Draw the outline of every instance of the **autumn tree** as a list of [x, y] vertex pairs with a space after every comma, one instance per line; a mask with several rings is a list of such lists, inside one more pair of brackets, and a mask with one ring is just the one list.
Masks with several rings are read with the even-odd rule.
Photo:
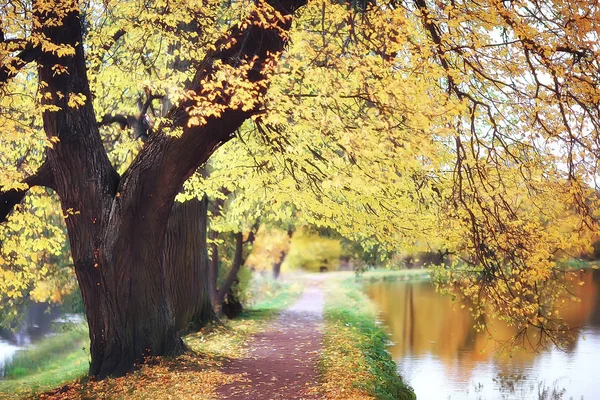
[[[462, 2], [444, 6], [423, 1], [414, 1], [415, 9], [431, 40], [431, 56], [444, 71], [443, 86], [450, 95], [466, 106], [465, 118], [455, 123], [453, 175], [449, 212], [456, 224], [463, 226], [464, 238], [457, 241], [467, 254], [468, 267], [454, 277], [461, 292], [474, 302], [480, 330], [485, 328], [485, 315], [496, 315], [518, 328], [517, 339], [542, 344], [548, 340], [561, 345], [561, 334], [569, 330], [553, 307], [571, 299], [559, 279], [564, 275], [559, 262], [575, 245], [589, 243], [589, 233], [597, 231], [598, 88], [594, 71], [599, 59], [598, 49], [592, 39], [600, 21], [597, 6], [585, 1], [571, 3], [526, 1], [510, 2], [492, 1], [481, 4]], [[557, 226], [566, 221], [571, 228], [568, 234]]]
[[[163, 253], [169, 214], [183, 183], [250, 118], [252, 134], [244, 143], [255, 170], [261, 172], [276, 202], [292, 204], [307, 224], [333, 229], [367, 248], [410, 248], [433, 239], [463, 256], [466, 264], [456, 265], [447, 274], [461, 294], [473, 301], [476, 316], [499, 315], [522, 330], [532, 326], [550, 334], [564, 327], [551, 321], [546, 303], [562, 299], [556, 277], [560, 270], [556, 255], [597, 230], [598, 88], [597, 5], [583, 2], [498, 1], [437, 3], [424, 0], [344, 3], [294, 1], [193, 5], [181, 1], [144, 4], [132, 2], [84, 3], [38, 0], [31, 4], [15, 2], [2, 9], [1, 41], [2, 139], [9, 161], [3, 169], [0, 217], [4, 218], [32, 186], [47, 186], [58, 194], [66, 221], [76, 274], [85, 302], [91, 338], [91, 375], [121, 374], [146, 355], [175, 354], [182, 350], [167, 293]], [[150, 135], [144, 145], [121, 134], [120, 126]], [[571, 228], [565, 232], [553, 224], [567, 209]], [[13, 167], [28, 148], [33, 149], [19, 170]], [[174, 68], [177, 61], [190, 68]]]
[[[176, 103], [126, 170], [120, 175], [113, 168], [99, 134], [99, 119], [94, 110], [88, 72], [94, 65], [87, 66], [84, 54], [83, 18], [79, 4], [69, 1], [35, 1], [30, 7], [17, 3], [3, 11], [11, 21], [2, 25], [3, 62], [0, 76], [4, 90], [9, 90], [10, 81], [29, 63], [35, 62], [38, 67], [39, 98], [44, 130], [52, 145], [46, 148], [44, 161], [37, 172], [17, 188], [6, 187], [2, 199], [4, 215], [22, 199], [28, 187], [40, 185], [54, 189], [60, 198], [67, 225], [75, 269], [83, 296], [90, 330], [91, 376], [122, 375], [145, 356], [180, 353], [184, 346], [176, 331], [172, 311], [167, 300], [162, 252], [168, 217], [175, 197], [186, 179], [204, 162], [219, 145], [227, 141], [242, 122], [258, 111], [265, 91], [268, 71], [283, 50], [291, 23], [291, 15], [302, 3], [296, 2], [258, 3], [252, 6], [240, 23], [232, 27], [196, 65], [196, 70], [183, 99]], [[202, 10], [187, 9], [184, 3], [173, 5], [155, 4], [152, 12], [166, 17], [186, 11], [198, 17]], [[177, 29], [175, 24], [164, 29]]]
[[252, 153], [261, 169], [282, 172], [277, 182], [280, 201], [292, 201], [309, 223], [332, 228], [370, 248], [383, 245], [390, 250], [402, 246], [407, 252], [431, 242], [458, 255], [454, 264], [442, 274], [452, 290], [475, 304], [473, 311], [483, 330], [488, 316], [499, 317], [518, 327], [520, 340], [559, 341], [568, 328], [554, 312], [552, 307], [571, 300], [562, 281], [567, 275], [560, 263], [577, 246], [589, 247], [591, 234], [597, 231], [597, 164], [598, 138], [597, 89], [594, 69], [598, 62], [598, 50], [591, 39], [598, 24], [598, 10], [587, 3], [490, 2], [478, 3], [467, 1], [445, 5], [421, 0], [368, 8], [365, 14], [348, 12], [343, 5], [312, 2], [305, 7], [291, 38], [292, 45], [273, 80], [267, 103], [270, 113], [256, 122], [257, 138], [270, 150], [264, 158]]

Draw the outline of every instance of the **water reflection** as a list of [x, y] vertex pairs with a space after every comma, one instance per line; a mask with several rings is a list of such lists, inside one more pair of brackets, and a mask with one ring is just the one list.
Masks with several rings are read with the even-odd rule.
[[[477, 333], [473, 328], [473, 319], [468, 311], [448, 298], [437, 294], [429, 282], [378, 282], [368, 286], [368, 294], [378, 305], [382, 313], [382, 317], [391, 330], [393, 344], [390, 350], [403, 375], [411, 383], [420, 399], [549, 399], [572, 398], [600, 399], [600, 392], [593, 383], [596, 378], [596, 366], [600, 357], [600, 271], [591, 271], [580, 272], [585, 285], [574, 287], [575, 294], [581, 299], [581, 303], [569, 303], [562, 309], [561, 314], [571, 327], [581, 327], [581, 333], [571, 342], [566, 351], [552, 349], [535, 352], [530, 350], [499, 354], [499, 344], [486, 333]], [[494, 323], [491, 330], [495, 339], [508, 339], [513, 333], [512, 329], [500, 323]]]
[[19, 347], [13, 345], [1, 339], [0, 340], [0, 378], [5, 377], [5, 368], [19, 348]]

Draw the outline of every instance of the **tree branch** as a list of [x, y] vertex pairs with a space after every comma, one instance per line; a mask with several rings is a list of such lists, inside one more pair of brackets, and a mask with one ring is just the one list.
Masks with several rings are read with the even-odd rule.
[[148, 113], [147, 112], [152, 103], [153, 100], [162, 99], [164, 98], [164, 96], [155, 94], [148, 93], [148, 96], [144, 104], [142, 106], [140, 112], [142, 117], [143, 116]]
[[12, 189], [5, 192], [0, 192], [0, 223], [7, 221], [8, 216], [13, 210], [16, 205], [21, 203], [29, 188], [36, 186], [43, 186], [53, 188], [54, 184], [51, 169], [45, 162], [36, 173], [24, 179], [22, 183], [29, 185], [27, 189]]
[[218, 237], [218, 232], [214, 231], [210, 233], [211, 245], [211, 256], [209, 262], [208, 281], [209, 279], [209, 295], [213, 309], [216, 314], [220, 314], [220, 308], [219, 306], [223, 303], [218, 301], [219, 297], [219, 293], [217, 284], [218, 276], [218, 265], [219, 263], [218, 246], [215, 241]]
[[19, 53], [6, 64], [3, 61], [0, 65], [0, 86], [7, 83], [10, 79], [17, 75], [20, 69], [21, 69], [29, 63], [36, 60], [41, 56], [42, 52], [38, 47], [34, 47], [32, 44], [28, 43], [23, 50]]
[[152, 132], [147, 115], [143, 113], [138, 116], [118, 114], [112, 115], [108, 114], [104, 115], [98, 125], [101, 126], [106, 126], [114, 123], [118, 123], [121, 129], [129, 128], [133, 129], [133, 139], [141, 138], [144, 143]]
[[99, 51], [95, 51], [92, 53], [88, 54], [88, 61], [93, 71], [97, 71], [103, 63], [103, 58], [110, 49], [115, 45], [118, 40], [126, 34], [125, 30], [121, 28], [114, 33], [110, 39], [105, 42], [99, 47]]
[[247, 239], [244, 242], [244, 244], [253, 244], [255, 240], [256, 236], [256, 234], [260, 226], [260, 219], [257, 219], [254, 223], [250, 229]]
[[165, 98], [164, 96], [155, 94], [148, 93], [147, 98], [144, 104], [140, 104], [140, 114], [136, 116], [134, 115], [114, 114], [116, 115], [105, 114], [97, 125], [101, 126], [106, 126], [114, 123], [118, 123], [121, 129], [132, 128], [134, 132], [133, 137], [135, 139], [140, 138], [145, 142], [152, 133], [149, 119], [147, 116], [147, 111], [151, 106], [153, 100]]
[[101, 126], [106, 126], [115, 123], [119, 123], [121, 130], [132, 126], [137, 117], [132, 115], [114, 114], [116, 115], [106, 114], [102, 118], [98, 125]]
[[102, 46], [103, 51], [108, 51], [120, 38], [126, 34], [126, 30], [121, 28], [114, 33], [111, 39], [111, 41], [109, 41]]
[[[214, 103], [223, 109], [220, 115], [207, 117], [203, 124], [190, 124], [190, 110], [198, 110], [198, 104], [195, 98], [215, 94], [211, 88], [206, 94], [203, 82], [211, 81], [216, 70], [225, 66], [237, 69], [250, 61], [252, 67], [246, 72], [244, 78], [255, 85], [262, 94], [267, 93], [267, 79], [271, 70], [270, 66], [283, 51], [287, 43], [287, 33], [291, 26], [293, 11], [305, 4], [305, 0], [284, 0], [279, 2], [274, 2], [273, 7], [281, 13], [265, 13], [262, 8], [267, 5], [260, 3], [245, 22], [231, 29], [229, 33], [217, 42], [216, 49], [208, 54], [200, 64], [189, 89], [196, 95], [171, 108], [166, 117], [170, 121], [169, 126], [159, 126], [122, 177], [119, 191], [122, 195], [121, 200], [126, 199], [127, 188], [135, 185], [128, 185], [129, 181], [145, 180], [149, 183], [142, 188], [144, 193], [132, 194], [132, 198], [150, 198], [141, 213], [152, 213], [154, 217], [167, 219], [174, 198], [187, 178], [203, 164], [218, 147], [232, 138], [235, 131], [263, 105], [259, 99], [251, 109], [229, 105], [228, 95], [224, 93], [215, 99]], [[170, 129], [182, 129], [179, 135], [169, 135], [166, 131]]]

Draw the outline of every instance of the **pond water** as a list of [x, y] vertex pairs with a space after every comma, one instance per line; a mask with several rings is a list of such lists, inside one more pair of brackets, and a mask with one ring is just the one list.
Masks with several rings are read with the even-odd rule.
[[45, 337], [53, 335], [60, 324], [71, 323], [82, 323], [83, 317], [78, 314], [65, 314], [59, 307], [50, 305], [46, 303], [32, 303], [27, 306], [18, 328], [14, 330], [0, 329], [0, 380], [4, 375], [4, 371], [5, 367], [15, 355], [17, 351], [28, 347]]
[[[510, 356], [505, 352], [500, 352], [500, 345], [486, 333], [477, 333], [473, 328], [473, 320], [469, 312], [460, 308], [459, 304], [437, 293], [429, 281], [407, 282], [378, 282], [367, 285], [367, 292], [380, 309], [383, 322], [390, 328], [392, 344], [389, 349], [398, 366], [398, 371], [414, 389], [418, 399], [428, 400], [433, 399], [549, 399], [600, 399], [600, 386], [597, 382], [600, 367], [600, 271], [588, 270], [579, 273], [585, 284], [574, 289], [581, 302], [570, 304], [561, 311], [569, 326], [581, 328], [573, 341], [565, 351], [554, 348], [536, 351], [519, 351]], [[494, 337], [505, 337], [511, 333], [510, 328], [495, 326]]]

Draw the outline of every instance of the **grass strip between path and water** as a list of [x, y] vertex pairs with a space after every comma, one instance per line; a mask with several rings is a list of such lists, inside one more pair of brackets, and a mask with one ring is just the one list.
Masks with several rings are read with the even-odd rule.
[[319, 361], [324, 393], [328, 399], [372, 399], [393, 400], [416, 399], [415, 394], [396, 372], [396, 365], [387, 349], [388, 336], [383, 326], [377, 323], [377, 313], [374, 305], [363, 291], [361, 283], [354, 278], [336, 279], [327, 281], [327, 294], [325, 300], [325, 319], [326, 325], [323, 343], [323, 351]]
[[208, 325], [199, 332], [188, 335], [183, 339], [192, 351], [175, 358], [162, 357], [153, 359], [134, 372], [123, 377], [106, 379], [98, 382], [85, 377], [89, 363], [89, 355], [81, 349], [89, 346], [87, 331], [80, 327], [78, 331], [62, 333], [46, 339], [29, 349], [20, 351], [8, 368], [9, 374], [8, 379], [0, 380], [0, 399], [36, 397], [48, 399], [91, 399], [98, 398], [133, 399], [162, 398], [185, 399], [202, 399], [215, 398], [217, 388], [239, 377], [223, 374], [220, 369], [223, 358], [240, 358], [245, 356], [246, 340], [263, 329], [278, 312], [292, 304], [302, 292], [303, 288], [300, 283], [279, 282], [268, 279], [260, 279], [255, 288], [254, 305], [237, 319]]

